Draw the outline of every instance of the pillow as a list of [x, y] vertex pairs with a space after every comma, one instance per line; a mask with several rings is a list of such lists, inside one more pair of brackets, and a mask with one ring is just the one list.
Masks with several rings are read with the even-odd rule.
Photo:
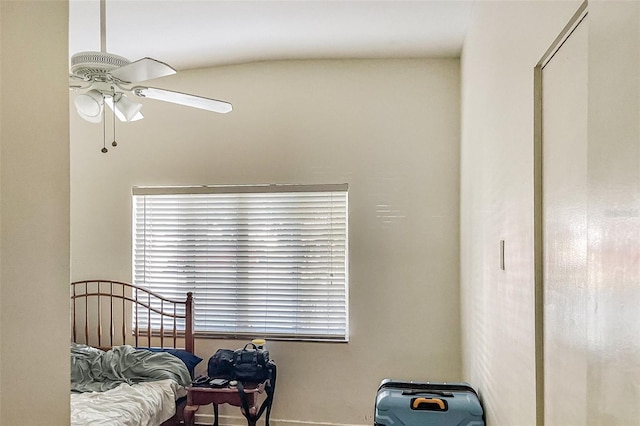
[[194, 372], [195, 368], [203, 359], [187, 351], [179, 349], [169, 348], [136, 348], [147, 350], [154, 352], [165, 352], [175, 356], [183, 361], [187, 368], [192, 378], [194, 377]]

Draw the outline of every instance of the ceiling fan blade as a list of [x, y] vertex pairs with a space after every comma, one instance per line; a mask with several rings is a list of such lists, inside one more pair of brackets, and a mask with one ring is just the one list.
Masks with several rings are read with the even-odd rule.
[[72, 90], [78, 90], [87, 89], [92, 85], [88, 84], [81, 84], [71, 81], [70, 81], [69, 85], [69, 89]]
[[136, 96], [158, 100], [192, 107], [220, 113], [227, 113], [232, 111], [232, 105], [227, 102], [179, 92], [149, 87], [136, 86], [131, 89]]
[[110, 75], [125, 83], [130, 83], [144, 81], [169, 75], [175, 74], [176, 70], [168, 64], [147, 57], [123, 66], [109, 72]]

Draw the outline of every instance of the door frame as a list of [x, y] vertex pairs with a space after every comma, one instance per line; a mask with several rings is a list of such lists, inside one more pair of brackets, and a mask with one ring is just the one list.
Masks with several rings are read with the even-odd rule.
[[543, 426], [545, 422], [544, 361], [544, 257], [543, 244], [544, 240], [543, 229], [543, 128], [542, 112], [543, 100], [542, 80], [544, 67], [549, 62], [588, 14], [588, 0], [585, 0], [578, 9], [535, 66], [534, 71], [534, 163], [534, 279], [535, 351], [536, 411], [536, 425]]

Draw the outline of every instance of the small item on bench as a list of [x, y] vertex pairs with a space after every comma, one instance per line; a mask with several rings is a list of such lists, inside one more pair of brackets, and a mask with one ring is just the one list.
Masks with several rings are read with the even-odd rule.
[[212, 387], [224, 387], [228, 385], [229, 384], [229, 380], [221, 378], [214, 378], [209, 381], [209, 385]]
[[260, 350], [264, 350], [264, 345], [266, 344], [266, 340], [264, 339], [254, 339], [250, 342], [252, 343]]
[[193, 386], [197, 386], [199, 387], [206, 386], [204, 387], [209, 386], [209, 382], [211, 381], [211, 378], [207, 376], [200, 376], [193, 380], [192, 385]]
[[213, 387], [217, 388], [224, 387], [228, 386], [230, 380], [221, 378], [212, 378], [208, 376], [198, 376], [192, 383], [192, 386], [199, 387]]

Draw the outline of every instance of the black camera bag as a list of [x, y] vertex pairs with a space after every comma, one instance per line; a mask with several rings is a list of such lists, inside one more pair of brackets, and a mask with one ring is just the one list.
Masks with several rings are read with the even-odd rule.
[[[244, 415], [251, 422], [255, 423], [266, 410], [265, 426], [269, 426], [270, 414], [275, 391], [276, 377], [276, 365], [269, 357], [269, 352], [258, 347], [252, 343], [248, 343], [244, 348], [233, 351], [229, 349], [218, 349], [208, 362], [208, 379], [219, 378], [231, 380], [237, 380], [237, 390], [239, 394]], [[247, 396], [244, 390], [243, 382], [248, 383], [260, 383], [265, 382], [265, 391], [267, 395], [260, 408], [253, 415], [250, 409]], [[214, 404], [215, 425], [218, 425], [218, 406]]]
[[271, 366], [269, 362], [269, 351], [258, 348], [254, 343], [248, 343], [244, 348], [234, 351], [233, 358], [233, 362], [235, 373], [235, 379], [241, 382], [256, 383], [260, 383], [270, 378], [271, 372]]
[[234, 363], [234, 351], [229, 349], [218, 349], [215, 354], [211, 356], [208, 362], [208, 371], [207, 373], [210, 378], [219, 378], [231, 380], [235, 380]]

